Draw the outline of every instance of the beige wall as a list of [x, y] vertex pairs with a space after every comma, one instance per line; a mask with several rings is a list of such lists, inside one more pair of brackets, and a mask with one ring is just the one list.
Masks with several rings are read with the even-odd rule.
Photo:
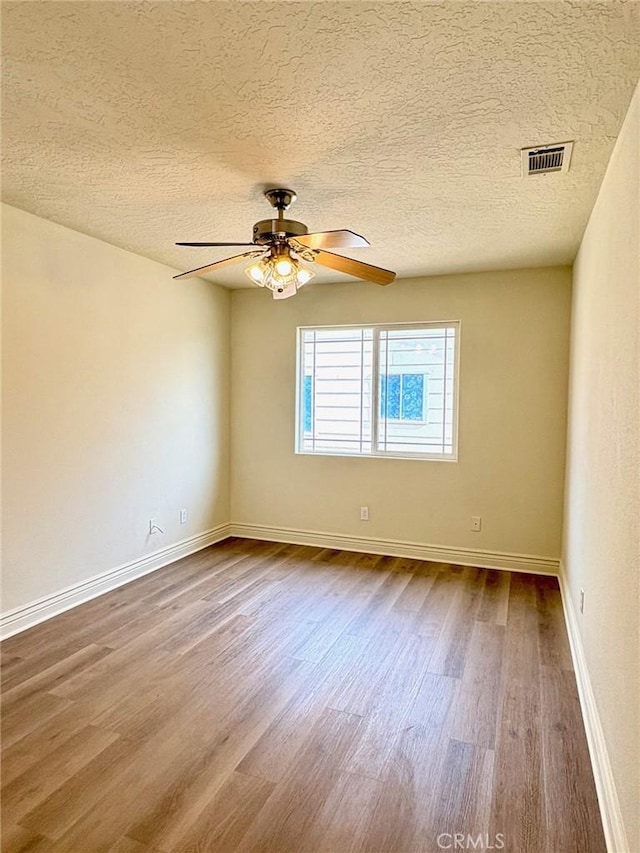
[[[275, 302], [263, 291], [235, 291], [232, 298], [232, 518], [234, 522], [556, 558], [560, 557], [570, 297], [570, 269], [550, 268], [397, 281], [387, 289], [364, 283], [310, 286], [288, 301]], [[448, 462], [294, 455], [296, 326], [414, 321], [461, 320], [459, 462]], [[483, 516], [482, 533], [470, 532], [470, 515]], [[370, 522], [359, 521], [359, 505], [370, 506]]]
[[[7, 611], [229, 520], [228, 384], [229, 292], [200, 280], [172, 282], [172, 269], [10, 207], [2, 206], [3, 255], [3, 611]], [[156, 515], [166, 534], [148, 535], [149, 517]], [[188, 524], [179, 525], [179, 508], [188, 508]]]
[[585, 655], [622, 808], [630, 850], [640, 850], [639, 792], [640, 788], [640, 410], [640, 275], [639, 210], [640, 95], [637, 91], [617, 143], [574, 266], [574, 294], [571, 343], [571, 379], [563, 565], [576, 613], [581, 587], [585, 590], [585, 614], [578, 617]]

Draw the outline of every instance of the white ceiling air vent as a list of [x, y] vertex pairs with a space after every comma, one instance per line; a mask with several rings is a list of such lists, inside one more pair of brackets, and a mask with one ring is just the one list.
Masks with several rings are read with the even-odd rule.
[[531, 148], [521, 149], [522, 177], [555, 172], [567, 172], [569, 168], [573, 145], [571, 141]]

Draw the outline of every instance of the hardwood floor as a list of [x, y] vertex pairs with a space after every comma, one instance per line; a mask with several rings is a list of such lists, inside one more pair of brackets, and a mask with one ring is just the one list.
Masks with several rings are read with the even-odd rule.
[[602, 853], [605, 849], [557, 583], [551, 578], [231, 538], [5, 641], [2, 652], [2, 852], [7, 853], [146, 853], [150, 851], [276, 853], [433, 853], [443, 850], [503, 850], [509, 853]]

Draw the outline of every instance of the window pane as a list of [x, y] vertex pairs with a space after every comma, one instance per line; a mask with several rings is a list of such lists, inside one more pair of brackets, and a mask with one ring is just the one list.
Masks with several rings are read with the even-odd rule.
[[425, 378], [424, 374], [398, 373], [396, 374], [380, 375], [380, 416], [398, 420], [424, 420], [424, 392]]
[[380, 375], [380, 413], [382, 417], [396, 418], [400, 418], [400, 400], [401, 390], [400, 375]]
[[379, 334], [379, 369], [381, 380], [381, 401], [376, 448], [379, 452], [417, 454], [452, 454], [453, 416], [452, 397], [444, 393], [446, 387], [450, 395], [453, 387], [455, 344], [455, 328], [426, 327], [422, 329], [382, 329]]
[[303, 406], [304, 410], [303, 414], [304, 432], [311, 432], [312, 426], [312, 384], [313, 380], [311, 375], [305, 375], [304, 378], [303, 401]]
[[424, 374], [402, 374], [402, 403], [401, 416], [403, 420], [423, 420], [424, 398]]
[[327, 452], [371, 452], [371, 388], [373, 361], [373, 337], [371, 329], [330, 329], [311, 332], [305, 331], [302, 369], [305, 394], [302, 445], [303, 450]]

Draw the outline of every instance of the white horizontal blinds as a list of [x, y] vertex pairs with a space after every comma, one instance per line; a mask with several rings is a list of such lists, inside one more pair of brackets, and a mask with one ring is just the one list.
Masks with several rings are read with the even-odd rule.
[[452, 455], [454, 448], [456, 325], [416, 328], [382, 328], [379, 333], [378, 366], [380, 389], [377, 439], [376, 450], [384, 453]]
[[306, 451], [341, 453], [372, 453], [372, 409], [373, 329], [335, 328], [302, 331], [300, 449]]

